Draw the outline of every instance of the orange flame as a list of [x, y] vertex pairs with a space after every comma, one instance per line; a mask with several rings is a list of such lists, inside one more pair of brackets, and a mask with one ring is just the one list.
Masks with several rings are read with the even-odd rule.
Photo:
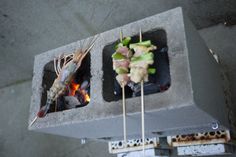
[[80, 85], [75, 83], [73, 80], [70, 86], [70, 91], [69, 96], [75, 96], [75, 92], [79, 89]]
[[70, 86], [70, 91], [69, 96], [75, 96], [76, 91], [78, 91], [83, 97], [85, 102], [90, 102], [90, 97], [88, 93], [84, 90], [79, 88], [80, 86], [80, 84], [78, 84], [73, 81], [72, 82]]

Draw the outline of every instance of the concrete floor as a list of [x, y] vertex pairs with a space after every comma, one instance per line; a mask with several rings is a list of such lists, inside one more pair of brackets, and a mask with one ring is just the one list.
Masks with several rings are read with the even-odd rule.
[[0, 87], [2, 87], [25, 80], [30, 80], [32, 76], [32, 68], [34, 57], [35, 55], [54, 48], [73, 42], [91, 35], [100, 32], [138, 20], [175, 7], [182, 6], [194, 24], [198, 29], [203, 28], [227, 21], [229, 25], [236, 21], [236, 0], [213, 0], [209, 1], [203, 0], [177, 0], [173, 1], [169, 0], [150, 0], [146, 1], [130, 0], [86, 0], [74, 1], [60, 0], [54, 1], [42, 0], [38, 1], [26, 0], [0, 0], [0, 50], [1, 54], [0, 61], [1, 72], [0, 81]]
[[[1, 54], [0, 61], [1, 72], [0, 79], [0, 102], [1, 106], [0, 113], [0, 157], [7, 157], [21, 156], [28, 157], [32, 156], [39, 157], [49, 156], [52, 157], [71, 157], [75, 156], [84, 157], [109, 157], [113, 155], [108, 154], [107, 143], [95, 141], [90, 141], [84, 145], [79, 144], [81, 140], [27, 131], [27, 127], [29, 107], [31, 92], [31, 81], [33, 62], [33, 56], [43, 52], [83, 38], [95, 33], [110, 29], [123, 24], [178, 6], [183, 6], [186, 11], [197, 28], [204, 28], [198, 31], [209, 46], [214, 52], [220, 56], [223, 67], [227, 71], [231, 86], [231, 90], [233, 97], [233, 104], [232, 108], [236, 110], [236, 74], [236, 26], [225, 27], [222, 23], [226, 20], [229, 25], [233, 23], [236, 16], [236, 1], [232, 0], [220, 1], [215, 0], [209, 1], [200, 0], [188, 1], [168, 1], [164, 0], [156, 1], [124, 1], [108, 1], [104, 0], [92, 1], [66, 1], [61, 0], [57, 1], [32, 1], [28, 0], [22, 1], [18, 1], [0, 0], [0, 50]], [[128, 14], [134, 12], [136, 13]]]
[[94, 156], [95, 153], [97, 156], [104, 157], [109, 156], [106, 143], [98, 142], [90, 142], [84, 145], [80, 145], [80, 140], [57, 136], [33, 132], [27, 130], [28, 114], [29, 108], [29, 104], [31, 92], [31, 82], [26, 82], [11, 86], [0, 90], [1, 116], [0, 125], [1, 123], [0, 136], [0, 157], [13, 157], [17, 156], [24, 157], [47, 157], [45, 156], [54, 157], [71, 157], [75, 156], [88, 157]]

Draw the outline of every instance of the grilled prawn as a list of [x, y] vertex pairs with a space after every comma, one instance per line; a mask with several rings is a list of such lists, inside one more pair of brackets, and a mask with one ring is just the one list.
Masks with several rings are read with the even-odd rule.
[[35, 118], [31, 123], [30, 125], [31, 125], [35, 122], [38, 117], [40, 118], [46, 116], [47, 113], [52, 103], [62, 94], [67, 90], [67, 88], [71, 83], [76, 72], [79, 68], [81, 65], [82, 61], [92, 48], [94, 45], [95, 41], [98, 36], [97, 36], [93, 38], [86, 47], [87, 48], [83, 49], [83, 46], [74, 53], [63, 57], [62, 59], [60, 56], [58, 60], [54, 59], [54, 68], [57, 75], [57, 77], [53, 83], [53, 84], [49, 90], [47, 92], [47, 97], [46, 104], [42, 107], [40, 109]]

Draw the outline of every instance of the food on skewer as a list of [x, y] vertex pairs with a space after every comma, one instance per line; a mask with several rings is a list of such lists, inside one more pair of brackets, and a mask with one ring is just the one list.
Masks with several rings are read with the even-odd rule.
[[133, 49], [135, 53], [134, 54], [129, 65], [130, 69], [130, 79], [135, 83], [141, 82], [142, 80], [146, 82], [148, 81], [148, 74], [151, 73], [155, 73], [155, 69], [149, 69], [149, 65], [152, 65], [154, 62], [154, 55], [152, 51], [156, 49], [156, 46], [152, 45], [150, 40], [146, 40], [148, 41], [143, 41], [138, 43], [130, 44], [130, 49]]
[[116, 47], [116, 52], [112, 55], [113, 63], [113, 70], [115, 70], [117, 74], [116, 79], [120, 85], [121, 87], [126, 85], [130, 80], [128, 73], [129, 73], [130, 58], [132, 57], [132, 52], [133, 51], [129, 50], [128, 45], [131, 39], [130, 37], [127, 37], [121, 41]]
[[123, 127], [124, 137], [124, 141], [125, 147], [127, 142], [126, 123], [126, 112], [125, 93], [125, 85], [130, 81], [129, 74], [129, 69], [130, 59], [132, 56], [132, 51], [129, 50], [128, 45], [131, 39], [130, 37], [127, 37], [123, 39], [121, 30], [120, 33], [120, 42], [116, 47], [116, 52], [112, 55], [113, 63], [113, 70], [115, 70], [117, 74], [116, 79], [122, 89], [122, 95], [123, 113]]
[[[57, 75], [57, 77], [50, 88], [47, 92], [47, 97], [46, 104], [40, 108], [37, 114], [33, 120], [30, 124], [30, 126], [34, 124], [37, 119], [45, 117], [49, 110], [51, 105], [56, 101], [59, 96], [66, 92], [66, 91], [72, 82], [75, 74], [80, 67], [83, 60], [93, 47], [98, 36], [95, 36], [87, 45], [84, 49], [83, 46], [70, 55], [63, 58], [64, 62], [64, 63], [61, 68], [60, 64], [62, 59], [60, 58], [59, 58], [57, 63], [55, 59], [54, 62], [54, 69]], [[69, 57], [69, 60], [67, 60], [67, 57]]]

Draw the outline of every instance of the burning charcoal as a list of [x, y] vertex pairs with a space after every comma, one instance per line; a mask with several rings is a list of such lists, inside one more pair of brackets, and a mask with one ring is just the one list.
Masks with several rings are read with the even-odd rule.
[[55, 105], [56, 105], [56, 111], [61, 111], [66, 109], [64, 96], [62, 96], [58, 97], [58, 98]]
[[[144, 83], [144, 92], [145, 94], [149, 94], [153, 93], [161, 91], [160, 90], [160, 86], [157, 85], [157, 84], [146, 82], [148, 83]], [[140, 84], [136, 84], [132, 83], [134, 84], [129, 84], [131, 88], [133, 91], [133, 96], [140, 96], [141, 94], [141, 88]]]
[[90, 97], [88, 93], [89, 89], [86, 90], [80, 89], [76, 92], [76, 97], [80, 103], [80, 104], [75, 107], [82, 107], [87, 105], [90, 101]]
[[66, 109], [68, 109], [77, 108], [75, 107], [81, 104], [76, 97], [72, 96], [64, 96]]
[[[156, 83], [154, 82], [156, 82], [156, 78], [155, 75], [149, 75], [149, 82], [144, 83], [144, 89], [145, 93], [144, 91], [145, 94], [149, 94], [153, 93], [161, 91], [160, 90], [160, 86]], [[133, 96], [140, 96], [141, 90], [141, 85], [139, 83], [129, 82], [128, 85], [132, 91], [133, 92]]]
[[77, 95], [78, 100], [80, 103], [81, 104], [85, 103], [84, 102], [84, 97], [79, 91]]
[[85, 81], [83, 81], [80, 87], [80, 89], [87, 89], [89, 87], [89, 83], [86, 79]]
[[129, 82], [128, 85], [132, 90], [134, 93], [138, 92], [142, 89], [141, 88], [140, 84], [137, 84], [133, 82]]

